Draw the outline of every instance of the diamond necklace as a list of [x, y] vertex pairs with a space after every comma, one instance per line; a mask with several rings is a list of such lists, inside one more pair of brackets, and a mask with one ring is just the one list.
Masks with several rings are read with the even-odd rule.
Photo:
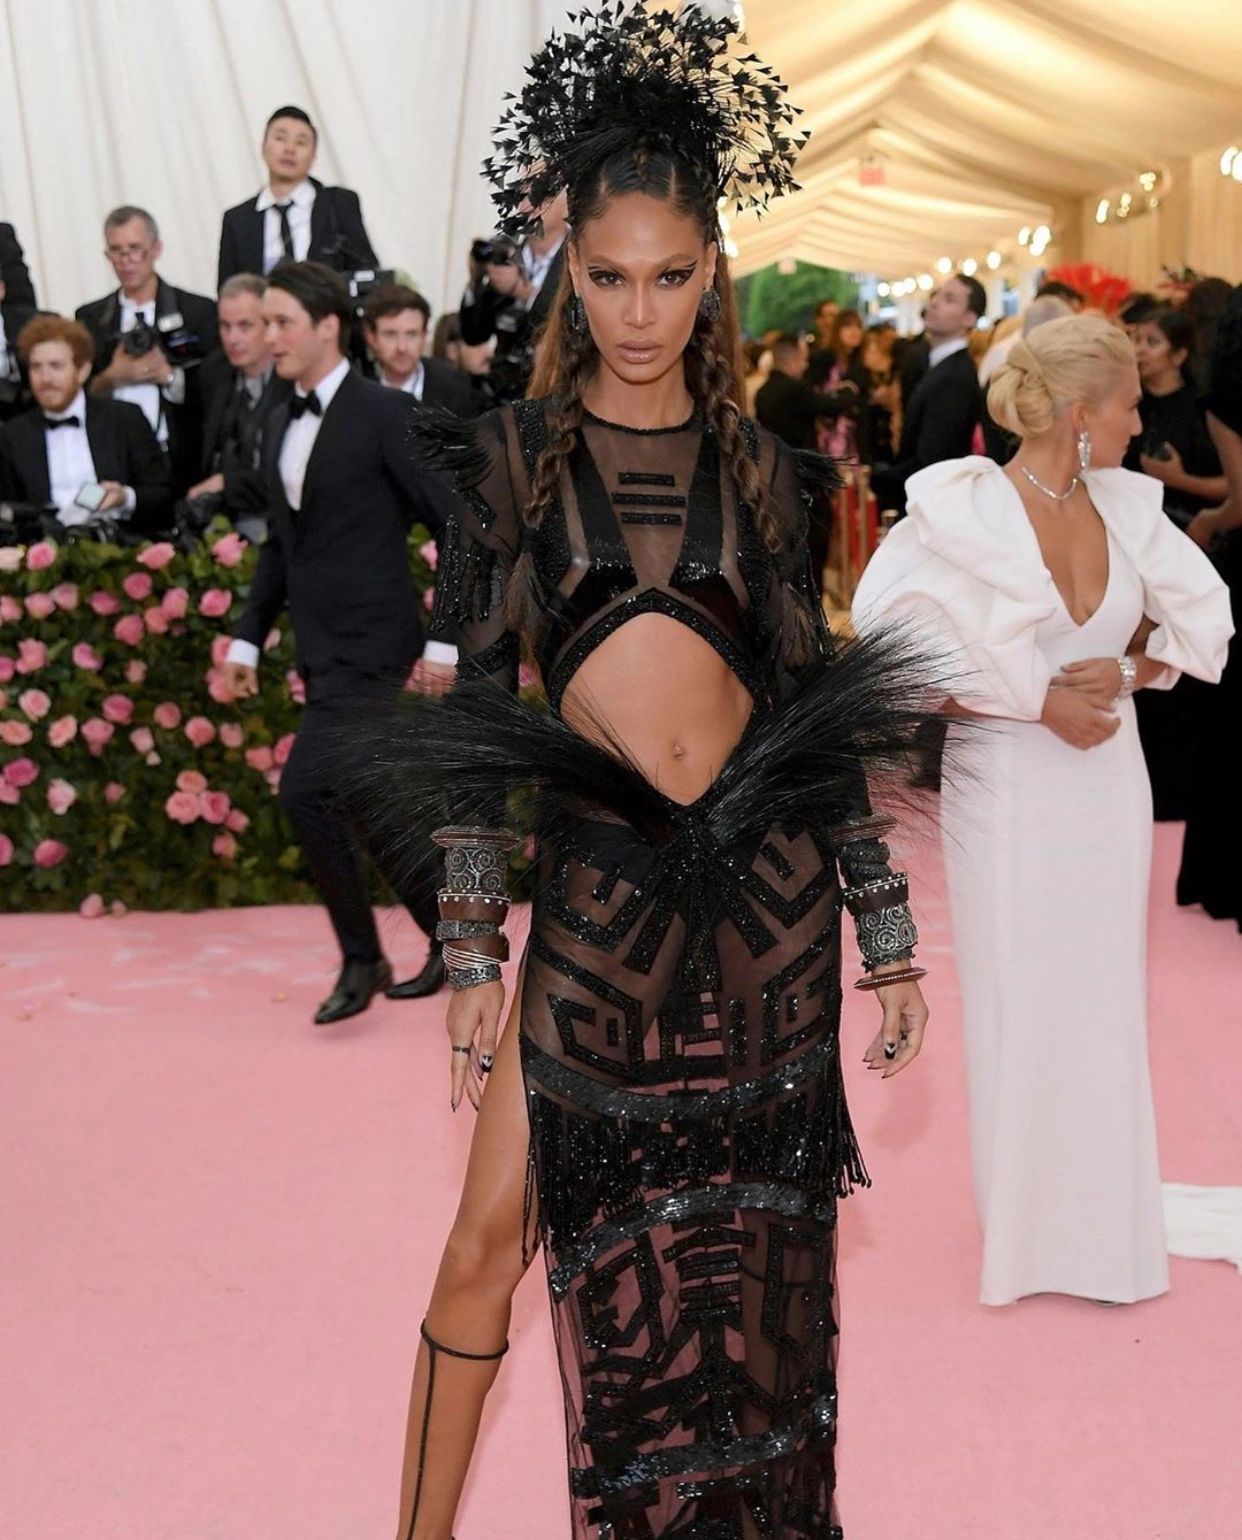
[[1019, 464], [1018, 468], [1031, 484], [1044, 495], [1055, 502], [1062, 503], [1068, 500], [1076, 490], [1081, 482], [1079, 476], [1075, 475], [1065, 491], [1058, 493], [1047, 487], [1024, 465]]

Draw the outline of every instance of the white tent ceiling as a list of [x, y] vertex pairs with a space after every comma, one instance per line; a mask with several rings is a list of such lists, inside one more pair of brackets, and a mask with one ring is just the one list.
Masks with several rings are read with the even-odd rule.
[[[1237, 137], [1242, 130], [1242, 7], [1234, 0], [1182, 0], [1174, 7], [1152, 0], [1114, 0], [1105, 8], [1071, 0], [745, 0], [747, 40], [786, 79], [812, 137], [798, 168], [803, 191], [781, 202], [762, 220], [738, 220], [732, 233], [740, 248], [737, 271], [750, 271], [782, 256], [890, 274], [928, 269], [941, 254], [981, 257], [992, 245], [1011, 251], [1019, 226], [1050, 224], [1076, 256], [1080, 200]], [[860, 186], [860, 163], [871, 156], [884, 168], [885, 186]]]

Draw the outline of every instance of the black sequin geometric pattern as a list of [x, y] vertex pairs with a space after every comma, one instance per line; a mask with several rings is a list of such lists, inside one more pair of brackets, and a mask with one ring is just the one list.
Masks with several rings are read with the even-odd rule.
[[[524, 972], [520, 1034], [537, 1228], [543, 1242], [565, 1398], [574, 1540], [841, 1540], [834, 1498], [837, 1421], [835, 1227], [838, 1199], [866, 1179], [844, 1100], [838, 1040], [842, 888], [888, 870], [874, 831], [843, 847], [828, 837], [831, 810], [815, 805], [741, 838], [722, 833], [722, 779], [689, 807], [666, 800], [652, 818], [652, 787], [635, 785], [633, 817], [617, 806], [562, 808], [538, 855], [539, 879]], [[466, 676], [488, 675], [513, 689], [519, 654], [498, 598], [519, 554], [531, 552], [547, 615], [539, 634], [527, 638], [554, 711], [583, 660], [632, 616], [656, 611], [690, 628], [717, 650], [755, 697], [754, 723], [782, 722], [782, 703], [822, 675], [830, 647], [797, 532], [801, 495], [797, 458], [768, 435], [753, 436], [761, 477], [790, 514], [790, 550], [769, 553], [737, 498], [714, 436], [697, 420], [660, 434], [633, 434], [588, 417], [561, 483], [559, 498], [532, 536], [519, 517], [544, 432], [544, 403], [524, 401], [467, 430], [425, 418], [423, 451], [469, 488], [440, 560], [440, 618], [457, 620]], [[727, 795], [764, 809], [773, 791], [763, 752], [750, 753]], [[817, 641], [811, 659], [789, 663], [786, 631], [791, 606], [805, 606]]]

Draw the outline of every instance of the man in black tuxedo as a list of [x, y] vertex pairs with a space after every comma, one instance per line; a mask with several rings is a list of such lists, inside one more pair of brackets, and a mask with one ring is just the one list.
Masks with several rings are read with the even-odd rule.
[[969, 335], [987, 309], [984, 287], [974, 278], [960, 273], [948, 279], [933, 295], [925, 312], [925, 335], [928, 346], [927, 370], [912, 394], [904, 418], [897, 460], [891, 465], [877, 466], [872, 480], [881, 509], [905, 510], [905, 486], [910, 476], [929, 465], [971, 454], [975, 429], [980, 422], [983, 404], [977, 369], [969, 348]]
[[500, 402], [522, 397], [531, 377], [536, 346], [562, 279], [568, 223], [567, 194], [561, 193], [541, 209], [539, 231], [515, 248], [501, 238], [486, 244], [491, 248], [489, 261], [472, 264], [472, 280], [463, 297], [459, 313], [462, 342], [471, 347], [496, 339], [489, 381], [492, 398]]
[[237, 274], [224, 283], [217, 300], [222, 351], [203, 362], [200, 377], [204, 406], [202, 479], [186, 494], [206, 522], [220, 511], [228, 516], [242, 535], [260, 545], [270, 524], [268, 490], [262, 467], [262, 445], [267, 423], [277, 407], [286, 403], [294, 387], [276, 374], [267, 339], [262, 307], [267, 285], [264, 279], [252, 274]]
[[174, 493], [180, 497], [198, 476], [202, 453], [202, 404], [197, 379], [198, 364], [219, 345], [215, 301], [168, 284], [156, 271], [163, 249], [155, 219], [145, 210], [127, 204], [111, 211], [104, 223], [106, 253], [121, 286], [114, 292], [78, 308], [76, 316], [94, 338], [94, 369], [89, 388], [93, 395], [110, 396], [139, 406], [169, 457]]
[[314, 260], [341, 272], [377, 268], [379, 263], [364, 226], [358, 194], [350, 189], [325, 186], [309, 175], [317, 150], [317, 131], [307, 113], [294, 105], [278, 108], [267, 121], [261, 150], [270, 178], [261, 193], [226, 211], [223, 217], [218, 258], [218, 286], [237, 273], [268, 274], [281, 260]]
[[166, 459], [141, 411], [132, 404], [90, 397], [83, 388], [90, 374], [93, 351], [91, 337], [79, 323], [48, 315], [30, 321], [19, 336], [19, 350], [27, 369], [36, 407], [0, 428], [0, 498], [54, 508], [61, 522], [68, 526], [86, 524], [98, 517], [112, 519], [142, 533], [164, 530], [171, 520], [172, 498]]
[[34, 286], [25, 262], [23, 251], [11, 224], [0, 222], [0, 423], [27, 409], [29, 395], [22, 377], [15, 341], [23, 327], [36, 314], [37, 304]]
[[228, 653], [227, 676], [236, 698], [255, 693], [261, 645], [278, 615], [289, 608], [307, 703], [281, 782], [281, 796], [328, 909], [344, 958], [337, 986], [315, 1014], [316, 1023], [334, 1022], [364, 1010], [380, 989], [395, 999], [426, 995], [439, 988], [445, 974], [435, 933], [438, 916], [434, 878], [398, 888], [398, 895], [432, 943], [428, 963], [415, 979], [394, 987], [392, 969], [381, 952], [353, 826], [334, 795], [334, 775], [350, 709], [379, 686], [399, 694], [416, 660], [415, 683], [432, 694], [451, 685], [456, 651], [443, 638], [423, 655], [422, 609], [412, 579], [406, 536], [416, 519], [438, 535], [453, 501], [447, 486], [420, 467], [411, 450], [411, 429], [418, 407], [405, 392], [383, 388], [351, 372], [345, 353], [352, 311], [345, 285], [331, 269], [310, 262], [283, 264], [270, 275], [263, 310], [277, 374], [296, 385], [293, 396], [271, 417], [262, 452], [273, 515], [244, 614]]
[[[798, 334], [787, 332], [776, 337], [771, 346], [773, 365], [771, 373], [756, 395], [755, 414], [760, 423], [794, 449], [813, 450], [817, 447], [817, 423], [824, 410], [824, 400], [806, 381], [811, 355], [809, 341]], [[808, 544], [813, 570], [820, 582], [827, 562], [832, 520], [831, 505], [827, 497], [821, 494], [813, 499], [809, 513]]]
[[391, 284], [378, 287], [367, 296], [363, 306], [364, 335], [373, 366], [373, 376], [380, 384], [406, 392], [422, 404], [443, 407], [462, 417], [475, 417], [480, 407], [466, 372], [443, 360], [424, 356], [430, 318], [430, 305], [418, 292], [404, 285]]

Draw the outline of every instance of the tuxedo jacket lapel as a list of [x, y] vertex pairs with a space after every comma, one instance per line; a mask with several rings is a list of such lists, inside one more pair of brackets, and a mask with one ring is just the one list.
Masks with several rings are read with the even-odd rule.
[[277, 518], [289, 524], [294, 521], [295, 516], [287, 499], [280, 469], [280, 455], [284, 439], [290, 420], [287, 404], [283, 403], [274, 409], [266, 428], [261, 452], [264, 471], [264, 477]]
[[112, 428], [88, 396], [87, 400], [85, 428], [95, 470], [96, 480], [124, 480], [123, 469], [123, 459]]
[[321, 459], [324, 444], [337, 432], [349, 414], [349, 400], [358, 381], [357, 377], [351, 370], [342, 381], [325, 412], [308, 461], [303, 484], [302, 506], [304, 511], [314, 493], [316, 469]]
[[30, 501], [45, 503], [50, 502], [50, 480], [47, 447], [47, 435], [43, 428], [41, 414], [34, 413], [12, 422], [8, 428], [10, 451]]

